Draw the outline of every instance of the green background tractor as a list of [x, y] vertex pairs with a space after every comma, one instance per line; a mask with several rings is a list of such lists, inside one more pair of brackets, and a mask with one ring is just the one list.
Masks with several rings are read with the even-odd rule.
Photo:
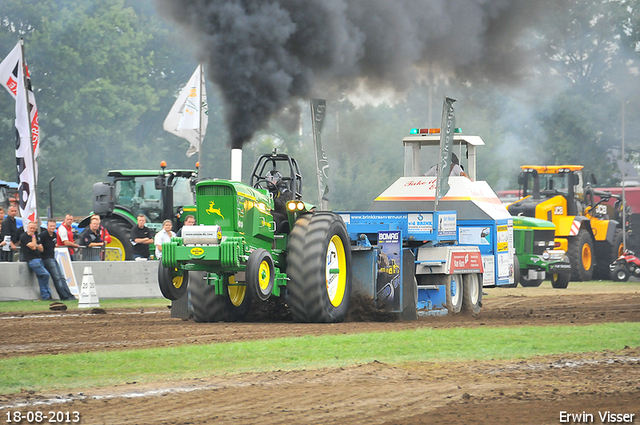
[[[101, 215], [102, 223], [112, 237], [112, 241], [107, 245], [106, 260], [133, 260], [133, 254], [130, 239], [130, 230], [137, 225], [137, 216], [142, 213], [147, 219], [147, 226], [155, 232], [161, 230], [164, 219], [170, 219], [173, 223], [173, 230], [177, 231], [187, 214], [195, 215], [194, 189], [197, 173], [193, 170], [166, 170], [163, 165], [162, 170], [116, 170], [108, 172], [107, 181], [93, 184], [93, 214]], [[83, 228], [88, 226], [91, 214], [80, 222], [78, 227]], [[153, 250], [155, 245], [149, 245]]]

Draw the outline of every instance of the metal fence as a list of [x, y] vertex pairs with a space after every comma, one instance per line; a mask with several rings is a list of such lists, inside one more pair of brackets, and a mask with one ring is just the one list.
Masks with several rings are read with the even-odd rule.
[[[112, 247], [82, 247], [74, 248], [75, 253], [74, 258], [75, 261], [124, 261], [122, 248]], [[19, 245], [15, 251], [11, 251], [11, 262], [16, 262], [23, 261], [20, 255], [20, 249]]]
[[74, 256], [76, 261], [123, 261], [123, 254], [121, 248], [109, 247], [85, 247], [81, 246], [80, 248], [76, 248]]

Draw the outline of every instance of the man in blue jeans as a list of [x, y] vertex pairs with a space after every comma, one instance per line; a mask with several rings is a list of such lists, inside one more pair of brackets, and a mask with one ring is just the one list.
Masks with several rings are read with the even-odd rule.
[[57, 236], [55, 232], [56, 228], [56, 221], [50, 218], [47, 223], [47, 229], [42, 231], [39, 236], [44, 251], [41, 254], [42, 261], [44, 266], [49, 273], [53, 281], [56, 290], [61, 300], [76, 300], [76, 298], [72, 295], [58, 263], [55, 258], [55, 251]]
[[42, 261], [41, 254], [43, 251], [43, 247], [36, 233], [37, 225], [35, 222], [29, 222], [26, 233], [21, 236], [20, 241], [21, 251], [24, 261], [27, 262], [28, 266], [37, 276], [40, 288], [40, 294], [43, 301], [53, 300], [48, 285], [50, 275], [47, 270], [46, 270]]

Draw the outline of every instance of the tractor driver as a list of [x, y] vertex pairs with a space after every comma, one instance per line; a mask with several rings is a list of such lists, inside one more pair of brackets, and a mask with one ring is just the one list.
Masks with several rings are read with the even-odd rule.
[[[468, 175], [465, 173], [460, 165], [459, 160], [456, 154], [452, 153], [450, 173], [450, 176], [463, 176], [468, 178]], [[429, 169], [424, 175], [427, 176], [437, 176], [438, 163]]]
[[286, 203], [295, 197], [293, 193], [282, 180], [282, 176], [280, 172], [274, 169], [266, 174], [265, 179], [267, 183], [267, 186], [273, 197], [274, 201], [274, 207], [272, 213], [276, 227], [276, 233], [281, 233], [286, 232], [288, 227], [286, 207]]

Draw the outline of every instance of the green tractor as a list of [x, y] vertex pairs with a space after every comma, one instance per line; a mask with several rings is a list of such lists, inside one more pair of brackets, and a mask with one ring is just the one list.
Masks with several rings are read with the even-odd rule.
[[[163, 244], [158, 276], [161, 291], [167, 299], [176, 300], [185, 295], [188, 288], [193, 317], [198, 322], [241, 321], [248, 315], [252, 303], [261, 303], [273, 300], [287, 305], [294, 320], [300, 322], [340, 322], [346, 317], [352, 288], [350, 240], [344, 222], [337, 213], [318, 210], [301, 200], [302, 179], [297, 162], [289, 156], [275, 152], [259, 157], [252, 172], [250, 185], [228, 180], [207, 180], [196, 183], [196, 217], [198, 225], [182, 227], [182, 235]], [[290, 191], [291, 199], [285, 205], [286, 211], [277, 211], [277, 205], [269, 188], [269, 173], [273, 174], [277, 169], [283, 176], [277, 193]], [[281, 214], [285, 219], [281, 221], [273, 218]]]
[[513, 287], [517, 286], [518, 282], [524, 287], [538, 287], [546, 278], [550, 279], [553, 287], [560, 289], [567, 288], [571, 275], [571, 264], [564, 250], [555, 249], [555, 225], [549, 221], [523, 216], [513, 216], [513, 223], [514, 245], [516, 255], [514, 256], [515, 262], [514, 266], [515, 274]]
[[[141, 214], [147, 218], [147, 227], [156, 232], [162, 228], [162, 222], [166, 219], [172, 220], [174, 232], [179, 228], [186, 215], [195, 215], [194, 189], [197, 175], [195, 170], [167, 170], [163, 160], [160, 170], [116, 170], [108, 172], [106, 182], [96, 183], [93, 187], [93, 214], [101, 215], [102, 223], [112, 237], [112, 241], [107, 245], [106, 260], [133, 260], [132, 245], [130, 239], [130, 230], [137, 225], [137, 216]], [[89, 225], [91, 214], [80, 222], [78, 227], [83, 228]]]

